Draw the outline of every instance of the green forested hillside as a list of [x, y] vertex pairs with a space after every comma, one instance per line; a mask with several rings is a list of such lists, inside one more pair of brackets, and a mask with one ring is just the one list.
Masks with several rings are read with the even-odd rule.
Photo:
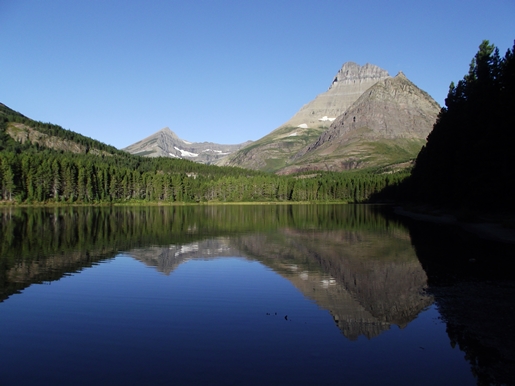
[[448, 96], [425, 146], [419, 154], [411, 176], [406, 182], [405, 187], [409, 189], [412, 199], [416, 201], [443, 205], [460, 209], [490, 208], [497, 209], [515, 209], [515, 114], [515, 47], [501, 57], [497, 48], [487, 41], [483, 41], [471, 63], [468, 74], [456, 84], [451, 83]]
[[[235, 167], [219, 167], [200, 164], [185, 160], [166, 158], [146, 158], [132, 155], [55, 125], [36, 122], [0, 104], [0, 202], [37, 203], [47, 202], [78, 203], [149, 202], [208, 202], [265, 201], [331, 201], [362, 202], [386, 186], [397, 185], [406, 174], [340, 173], [319, 173], [309, 176], [284, 177]], [[74, 152], [45, 147], [27, 140], [23, 142], [13, 139], [6, 130], [14, 124], [23, 124], [26, 128], [55, 137], [53, 145], [63, 138], [82, 145], [85, 150]]]
[[88, 153], [93, 150], [107, 154], [114, 154], [123, 155], [123, 152], [113, 147], [66, 129], [54, 124], [35, 121], [8, 107], [0, 102], [0, 123], [1, 127], [0, 134], [0, 151], [5, 150], [14, 150], [18, 151], [28, 149], [37, 144], [31, 142], [29, 138], [25, 141], [16, 141], [6, 132], [11, 131], [30, 130], [38, 133], [40, 138], [45, 137], [55, 138], [55, 142], [64, 141], [80, 145], [79, 148], [83, 149], [82, 153]]

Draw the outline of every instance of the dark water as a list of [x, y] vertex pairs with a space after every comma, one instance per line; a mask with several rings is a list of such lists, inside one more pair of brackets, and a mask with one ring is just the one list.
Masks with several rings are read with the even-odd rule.
[[[116, 208], [3, 209], [0, 213], [0, 385], [109, 384], [217, 384], [228, 385], [257, 384], [439, 385], [510, 384], [513, 361], [509, 314], [513, 281], [506, 269], [490, 269], [485, 254], [500, 267], [512, 251], [511, 247], [487, 243], [444, 229], [415, 224], [394, 218], [375, 207], [335, 205], [271, 206], [213, 206]], [[473, 324], [485, 313], [483, 325]], [[484, 301], [469, 304], [470, 298]], [[476, 314], [465, 313], [472, 306]]]

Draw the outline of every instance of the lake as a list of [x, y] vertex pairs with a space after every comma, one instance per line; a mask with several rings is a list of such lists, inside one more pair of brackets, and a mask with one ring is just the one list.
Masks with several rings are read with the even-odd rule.
[[358, 205], [207, 205], [199, 206], [16, 208], [0, 208], [0, 385], [137, 385], [146, 384], [295, 385], [339, 384], [358, 385], [458, 385], [513, 384], [515, 371], [514, 305], [515, 285], [508, 261], [515, 256], [515, 246], [485, 241], [454, 228], [421, 223], [394, 216], [389, 207]]

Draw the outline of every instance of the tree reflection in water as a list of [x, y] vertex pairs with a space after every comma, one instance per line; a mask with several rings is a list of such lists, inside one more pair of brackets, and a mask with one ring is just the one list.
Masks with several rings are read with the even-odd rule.
[[507, 257], [515, 255], [513, 247], [481, 241], [456, 231], [394, 218], [377, 207], [342, 205], [283, 205], [233, 206], [121, 207], [100, 208], [96, 207], [40, 208], [5, 208], [0, 211], [0, 257], [0, 302], [34, 283], [50, 282], [116, 256], [121, 251], [165, 274], [170, 274], [183, 262], [190, 259], [238, 256], [261, 262], [286, 278], [307, 297], [329, 311], [342, 334], [352, 341], [361, 336], [374, 338], [394, 325], [403, 328], [434, 301], [446, 322], [451, 345], [457, 344], [465, 353], [479, 384], [514, 383], [515, 343], [512, 318], [515, 287], [511, 273], [506, 264]]

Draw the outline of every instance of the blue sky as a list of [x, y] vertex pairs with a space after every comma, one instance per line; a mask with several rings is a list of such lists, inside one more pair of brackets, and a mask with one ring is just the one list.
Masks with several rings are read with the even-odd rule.
[[190, 0], [186, 1], [128, 0], [0, 0], [0, 102], [35, 120], [50, 122], [120, 148], [127, 146], [167, 126], [184, 139], [197, 142], [208, 141], [227, 144], [259, 139], [285, 122], [306, 103], [328, 88], [335, 74], [344, 62], [371, 63], [385, 69], [394, 77], [399, 70], [442, 105], [451, 82], [462, 79], [481, 41], [485, 39], [499, 47], [502, 56], [512, 47], [515, 37], [515, 0], [356, 1], [312, 0]]

